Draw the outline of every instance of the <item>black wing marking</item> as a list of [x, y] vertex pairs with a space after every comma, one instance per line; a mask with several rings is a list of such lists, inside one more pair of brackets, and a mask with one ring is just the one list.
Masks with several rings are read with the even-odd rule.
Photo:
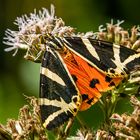
[[127, 74], [137, 66], [140, 66], [140, 54], [133, 50], [125, 47], [123, 46], [116, 45], [112, 43], [104, 41], [98, 40], [89, 39], [77, 37], [73, 37], [73, 38], [68, 37], [63, 39], [62, 39], [64, 43], [65, 47], [66, 47], [73, 52], [78, 55], [82, 57], [82, 58], [100, 71], [106, 74], [111, 77], [122, 77], [127, 76]]
[[53, 129], [67, 121], [68, 121], [68, 119], [76, 115], [81, 103], [81, 96], [66, 67], [58, 52], [50, 49], [45, 52], [42, 63], [40, 78], [40, 94], [39, 105], [40, 103], [41, 115], [44, 128], [45, 127], [49, 130]]

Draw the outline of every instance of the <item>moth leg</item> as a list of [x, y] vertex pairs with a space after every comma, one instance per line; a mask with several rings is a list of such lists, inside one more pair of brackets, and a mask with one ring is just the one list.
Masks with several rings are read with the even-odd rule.
[[72, 127], [74, 120], [75, 117], [71, 117], [73, 118], [70, 118], [68, 122], [64, 131], [65, 136], [67, 136], [69, 133], [71, 127]]

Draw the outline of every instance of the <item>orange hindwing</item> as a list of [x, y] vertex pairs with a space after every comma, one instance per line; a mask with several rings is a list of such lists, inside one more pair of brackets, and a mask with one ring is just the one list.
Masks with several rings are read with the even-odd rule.
[[95, 68], [89, 64], [87, 62], [77, 55], [73, 53], [69, 52], [69, 54], [65, 57], [63, 57], [65, 64], [66, 62], [67, 67], [75, 82], [82, 96], [82, 103], [80, 109], [81, 110], [85, 110], [89, 108], [92, 105], [97, 102], [102, 95], [102, 92], [105, 92], [112, 89], [118, 85], [122, 80], [124, 78], [118, 77], [120, 78], [111, 78], [104, 74], [100, 72]]

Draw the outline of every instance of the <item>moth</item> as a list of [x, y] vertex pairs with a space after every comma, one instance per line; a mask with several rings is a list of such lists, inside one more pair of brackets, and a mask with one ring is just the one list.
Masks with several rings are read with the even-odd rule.
[[43, 126], [50, 130], [54, 129], [70, 119], [75, 116], [79, 110], [82, 111], [87, 109], [97, 102], [102, 95], [102, 93], [112, 89], [118, 85], [123, 79], [127, 77], [130, 72], [131, 71], [140, 65], [140, 54], [133, 50], [123, 46], [100, 40], [93, 39], [81, 37], [53, 37], [49, 35], [47, 36], [49, 41], [46, 44], [46, 50], [42, 59], [42, 64], [40, 74], [40, 94], [39, 103], [40, 107]]

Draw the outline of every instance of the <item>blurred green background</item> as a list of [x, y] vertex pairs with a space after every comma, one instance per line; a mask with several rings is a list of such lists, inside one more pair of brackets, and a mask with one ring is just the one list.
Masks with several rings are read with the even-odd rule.
[[[2, 43], [4, 35], [5, 30], [8, 28], [15, 30], [19, 30], [13, 23], [16, 18], [24, 14], [28, 14], [36, 8], [38, 10], [42, 8], [42, 7], [49, 8], [51, 3], [55, 5], [56, 13], [57, 17], [61, 17], [65, 21], [66, 25], [69, 25], [76, 28], [78, 32], [86, 32], [92, 30], [96, 32], [98, 30], [98, 26], [104, 24], [109, 23], [111, 19], [117, 20], [117, 19], [121, 20], [125, 20], [124, 27], [130, 29], [132, 25], [136, 25], [140, 24], [140, 0], [134, 0], [132, 1], [124, 0], [72, 0], [68, 1], [64, 0], [0, 0], [0, 33], [1, 31], [0, 38], [0, 123], [6, 124], [7, 118], [17, 118], [19, 108], [23, 106], [26, 102], [23, 94], [32, 96], [33, 95], [38, 97], [39, 87], [39, 77], [40, 65], [32, 62], [25, 61], [23, 58], [23, 54], [20, 50], [14, 58], [12, 55], [13, 52], [4, 52], [4, 50], [7, 46]], [[102, 119], [102, 113], [97, 104], [90, 109], [86, 112], [81, 112], [82, 116], [89, 125], [93, 125], [96, 129]], [[121, 105], [121, 101], [118, 108], [121, 108], [120, 113], [127, 109], [128, 103]], [[91, 118], [86, 119], [88, 115]]]

